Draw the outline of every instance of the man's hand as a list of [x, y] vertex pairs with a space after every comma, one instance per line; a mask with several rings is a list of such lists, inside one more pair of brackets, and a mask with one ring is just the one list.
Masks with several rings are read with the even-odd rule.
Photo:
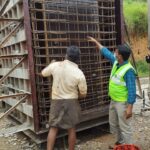
[[99, 49], [102, 49], [103, 47], [95, 38], [88, 36], [87, 37], [88, 41], [90, 42], [94, 42]]
[[96, 44], [97, 40], [90, 36], [87, 36], [88, 41], [91, 42], [95, 42]]
[[83, 94], [79, 93], [78, 96], [79, 99], [87, 97], [86, 96], [86, 94]]
[[127, 119], [131, 117], [132, 117], [132, 111], [133, 105], [129, 104], [125, 112], [125, 118]]

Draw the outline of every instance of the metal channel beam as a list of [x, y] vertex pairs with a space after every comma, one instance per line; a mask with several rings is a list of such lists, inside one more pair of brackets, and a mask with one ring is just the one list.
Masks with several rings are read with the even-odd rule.
[[33, 53], [32, 44], [32, 36], [31, 32], [32, 34], [31, 26], [29, 10], [29, 4], [27, 0], [23, 0], [23, 10], [25, 15], [24, 16], [24, 25], [26, 37], [26, 40], [28, 52], [29, 55], [28, 56], [29, 66], [30, 78], [32, 94], [31, 96], [32, 98], [33, 112], [34, 124], [34, 128], [35, 132], [38, 132], [39, 130], [39, 123], [38, 106], [37, 98], [36, 91], [37, 93], [36, 89], [35, 76], [35, 72], [34, 72], [35, 70], [33, 58], [34, 57]]

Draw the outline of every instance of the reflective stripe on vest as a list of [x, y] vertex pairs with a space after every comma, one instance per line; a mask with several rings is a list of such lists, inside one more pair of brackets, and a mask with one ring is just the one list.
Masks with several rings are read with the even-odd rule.
[[126, 86], [126, 83], [125, 82], [121, 82], [119, 78], [114, 76], [111, 78], [111, 82], [112, 80], [115, 84], [119, 85]]
[[111, 73], [111, 80], [115, 83], [119, 85], [126, 86], [126, 85], [125, 81], [121, 81], [121, 78], [127, 71], [128, 70], [133, 67], [129, 64], [127, 65], [119, 72], [117, 72], [119, 73], [113, 76], [112, 75]]

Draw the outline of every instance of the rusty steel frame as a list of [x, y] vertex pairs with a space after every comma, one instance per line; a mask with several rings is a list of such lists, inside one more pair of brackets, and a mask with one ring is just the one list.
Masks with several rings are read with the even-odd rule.
[[23, 0], [23, 10], [25, 15], [24, 16], [24, 25], [26, 37], [26, 40], [28, 52], [29, 56], [28, 54], [29, 68], [30, 78], [32, 94], [31, 94], [33, 109], [33, 114], [34, 124], [34, 128], [35, 132], [38, 132], [39, 130], [39, 122], [38, 109], [38, 105], [36, 93], [36, 87], [35, 78], [35, 74], [34, 69], [35, 71], [34, 64], [34, 60], [33, 62], [34, 55], [33, 57], [32, 41], [32, 34], [30, 21], [29, 6], [28, 0]]

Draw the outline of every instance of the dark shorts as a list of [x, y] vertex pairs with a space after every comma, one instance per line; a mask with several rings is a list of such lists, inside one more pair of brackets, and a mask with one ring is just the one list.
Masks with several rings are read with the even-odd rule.
[[80, 106], [78, 102], [78, 100], [74, 100], [70, 99], [72, 100], [52, 100], [51, 103], [49, 118], [49, 123], [50, 127], [55, 127], [64, 129], [68, 129], [73, 128], [80, 122], [81, 110]]

